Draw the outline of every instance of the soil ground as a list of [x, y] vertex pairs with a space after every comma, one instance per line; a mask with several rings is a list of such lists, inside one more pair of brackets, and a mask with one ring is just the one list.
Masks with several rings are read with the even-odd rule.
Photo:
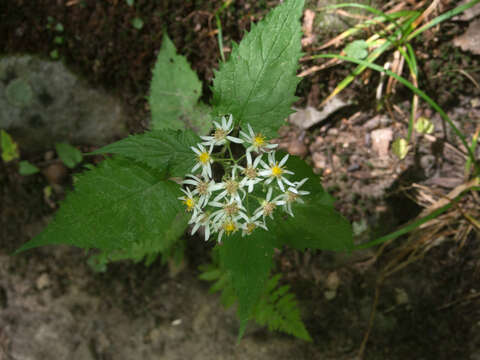
[[[188, 238], [185, 263], [179, 270], [157, 261], [149, 267], [125, 262], [110, 264], [106, 273], [95, 273], [87, 266], [85, 254], [78, 249], [63, 247], [37, 249], [15, 257], [9, 254], [41, 230], [52, 216], [62, 191], [46, 202], [42, 191], [48, 181], [41, 174], [22, 178], [13, 165], [0, 164], [0, 359], [9, 359], [258, 359], [354, 359], [366, 332], [377, 283], [383, 270], [409, 242], [405, 238], [391, 244], [377, 260], [374, 248], [349, 255], [324, 252], [299, 253], [286, 248], [275, 253], [277, 267], [298, 297], [304, 320], [314, 342], [308, 343], [252, 325], [242, 342], [236, 346], [237, 323], [233, 310], [222, 309], [217, 295], [208, 294], [208, 285], [197, 279], [198, 265], [208, 261], [208, 250], [199, 238]], [[208, 101], [209, 89], [219, 57], [214, 14], [222, 2], [196, 1], [158, 1], [136, 0], [133, 7], [121, 0], [99, 1], [40, 1], [9, 0], [0, 4], [0, 41], [6, 54], [33, 53], [48, 58], [55, 49], [62, 60], [95, 87], [102, 87], [123, 100], [130, 115], [129, 130], [137, 133], [147, 128], [149, 114], [145, 96], [163, 31], [167, 30], [180, 53], [186, 56], [204, 84], [204, 98]], [[461, 184], [464, 160], [454, 149], [459, 146], [451, 134], [438, 150], [442, 121], [423, 104], [418, 111], [436, 123], [436, 136], [418, 140], [413, 155], [400, 162], [390, 155], [382, 157], [372, 149], [370, 132], [380, 124], [398, 134], [405, 134], [411, 95], [400, 88], [390, 102], [395, 111], [386, 119], [377, 117], [375, 93], [379, 78], [372, 74], [355, 84], [344, 93], [355, 105], [306, 131], [286, 125], [278, 142], [291, 152], [299, 153], [323, 176], [326, 186], [338, 200], [338, 209], [360, 228], [364, 223], [367, 231], [358, 230], [358, 241], [376, 238], [413, 218], [422, 211], [421, 193], [438, 197]], [[457, 211], [444, 219], [447, 230], [424, 256], [387, 278], [381, 285], [376, 316], [365, 351], [364, 359], [480, 359], [479, 254], [479, 234], [469, 230], [459, 242], [451, 234], [466, 228]], [[472, 135], [480, 119], [479, 91], [472, 80], [455, 70], [467, 68], [478, 83], [479, 58], [454, 47], [451, 40], [469, 24], [449, 21], [414, 45], [420, 60], [420, 86], [443, 107], [466, 134]], [[225, 45], [239, 40], [252, 21], [260, 20], [278, 1], [238, 1], [221, 14]], [[338, 67], [306, 77], [299, 86], [297, 107], [317, 106], [349, 71], [349, 67]], [[63, 45], [55, 44], [54, 37], [60, 35], [48, 23], [62, 23]], [[310, 54], [328, 35], [317, 33], [317, 42], [303, 50]], [[474, 196], [461, 204], [467, 209], [479, 209]], [[71, 189], [71, 176], [55, 185], [62, 190]], [[139, 30], [132, 26], [133, 18], [141, 18], [145, 26]], [[401, 191], [414, 183], [425, 187], [421, 190]], [[454, 5], [448, 1], [443, 1], [443, 11]], [[314, 64], [304, 61], [302, 71]], [[332, 298], [332, 280], [337, 286]], [[436, 189], [432, 195], [424, 188]], [[34, 162], [45, 154], [29, 159]]]

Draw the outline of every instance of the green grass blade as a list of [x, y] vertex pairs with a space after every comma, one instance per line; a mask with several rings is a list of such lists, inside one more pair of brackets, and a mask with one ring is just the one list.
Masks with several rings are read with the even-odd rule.
[[[406, 45], [408, 53], [401, 47], [398, 47], [397, 51], [398, 50], [404, 58], [409, 68], [412, 78], [418, 79], [418, 70], [415, 56], [411, 45], [407, 43]], [[408, 131], [407, 138], [407, 142], [410, 142], [412, 137], [415, 118], [415, 110], [417, 106], [417, 99], [415, 94], [412, 100], [411, 113], [409, 121]]]
[[412, 231], [430, 220], [435, 218], [440, 215], [446, 211], [452, 206], [454, 202], [453, 201], [435, 210], [428, 215], [417, 220], [409, 224], [394, 232], [364, 244], [360, 244], [353, 249], [356, 250], [365, 249], [373, 246], [378, 245], [387, 241], [393, 240], [407, 233]]
[[480, 0], [473, 0], [466, 4], [457, 7], [435, 18], [412, 33], [407, 37], [406, 41], [409, 41], [417, 36], [421, 33], [442, 22], [468, 9], [480, 2]]
[[[397, 42], [396, 38], [399, 34], [399, 31], [397, 31], [388, 38], [387, 38], [386, 42], [372, 52], [364, 61], [368, 63], [373, 63], [376, 59], [391, 47], [397, 46], [395, 43]], [[368, 66], [358, 65], [355, 69], [350, 75], [345, 78], [323, 102], [326, 103], [330, 99], [342, 91], [346, 87], [354, 80], [356, 76], [360, 75]], [[406, 29], [410, 27], [412, 23], [417, 19], [416, 15], [407, 21], [403, 26]], [[312, 56], [312, 59], [315, 59], [315, 56]]]
[[[377, 25], [388, 20], [383, 16], [379, 16], [361, 23], [357, 24], [353, 27], [348, 29], [336, 37], [336, 40], [342, 40], [348, 37], [356, 34], [360, 31], [374, 25]], [[390, 13], [390, 17], [395, 19], [403, 17], [408, 18], [413, 17], [417, 17], [421, 14], [419, 12], [406, 10], [405, 11], [401, 11], [391, 14]], [[385, 27], [388, 29], [388, 26]]]
[[340, 3], [342, 4], [330, 5], [325, 7], [325, 9], [334, 9], [346, 7], [359, 8], [365, 10], [374, 14], [380, 17], [384, 17], [387, 21], [389, 21], [394, 24], [397, 29], [403, 32], [402, 27], [396, 22], [396, 18], [392, 17], [392, 16], [372, 7], [367, 5], [356, 3]]
[[465, 137], [452, 121], [441, 108], [438, 104], [425, 93], [410, 82], [404, 78], [380, 66], [371, 63], [367, 61], [360, 60], [353, 58], [332, 54], [321, 54], [319, 55], [312, 56], [313, 59], [320, 58], [335, 58], [355, 63], [365, 67], [368, 67], [379, 72], [383, 72], [390, 76], [394, 77], [398, 81], [407, 87], [427, 102], [430, 106], [436, 110], [439, 114], [451, 127], [455, 133], [460, 139], [467, 150], [468, 154], [471, 158], [474, 165], [478, 172], [478, 165], [475, 160], [475, 156], [471, 150], [467, 142]]

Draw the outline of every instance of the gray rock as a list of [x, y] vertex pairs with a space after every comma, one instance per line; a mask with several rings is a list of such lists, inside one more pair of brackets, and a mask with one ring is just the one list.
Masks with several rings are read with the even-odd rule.
[[336, 96], [329, 100], [321, 110], [321, 112], [313, 107], [309, 106], [304, 109], [294, 109], [298, 111], [289, 116], [289, 122], [297, 126], [302, 129], [307, 129], [316, 124], [324, 120], [337, 111], [346, 106], [351, 105], [351, 103], [343, 101], [340, 97]]
[[380, 157], [384, 157], [388, 156], [389, 146], [393, 138], [393, 132], [389, 127], [384, 129], [378, 129], [371, 132], [372, 144], [373, 149]]
[[10, 133], [19, 144], [23, 151], [29, 152], [51, 148], [55, 142], [61, 141], [76, 144], [101, 145], [109, 142], [118, 137], [126, 135], [126, 116], [119, 102], [102, 91], [90, 88], [83, 80], [66, 68], [63, 63], [43, 60], [32, 56], [8, 56], [0, 59], [0, 127]]

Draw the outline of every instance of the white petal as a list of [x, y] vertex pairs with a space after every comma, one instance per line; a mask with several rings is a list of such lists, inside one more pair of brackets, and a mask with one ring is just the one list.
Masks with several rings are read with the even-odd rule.
[[286, 154], [282, 159], [279, 164], [280, 167], [284, 165], [288, 159], [289, 155], [290, 154]]
[[262, 155], [260, 155], [254, 160], [253, 165], [253, 166], [255, 169], [262, 160]]
[[199, 150], [192, 146], [191, 145], [191, 149], [197, 154], [200, 155], [201, 153]]
[[240, 144], [244, 142], [243, 140], [235, 137], [229, 136], [227, 136], [227, 139], [235, 143], [236, 143]]
[[210, 228], [208, 224], [205, 227], [205, 241], [207, 241], [210, 235]]
[[252, 138], [252, 141], [255, 136], [255, 134], [251, 126], [249, 125], [251, 124], [247, 124], [250, 134]]
[[223, 207], [223, 204], [218, 203], [218, 200], [222, 199], [227, 195], [227, 191], [225, 190], [215, 197], [212, 203], [209, 204], [215, 206], [217, 205], [213, 205], [213, 203], [217, 203], [221, 205], [220, 207]]
[[197, 231], [200, 226], [200, 223], [196, 223], [192, 230], [191, 236], [192, 235], [194, 235], [196, 231]]

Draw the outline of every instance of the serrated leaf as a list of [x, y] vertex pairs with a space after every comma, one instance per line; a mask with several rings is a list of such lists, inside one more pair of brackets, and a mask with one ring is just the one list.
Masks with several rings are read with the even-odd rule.
[[19, 157], [18, 145], [14, 142], [10, 135], [5, 131], [4, 130], [0, 130], [0, 136], [1, 154], [2, 160], [5, 162], [9, 162], [13, 160], [18, 159]]
[[289, 292], [290, 288], [288, 285], [277, 287], [281, 275], [277, 275], [268, 280], [262, 297], [256, 307], [254, 316], [257, 323], [261, 325], [268, 325], [269, 330], [278, 330], [290, 334], [307, 341], [312, 341], [312, 340], [301, 319], [300, 312], [295, 295]]
[[205, 105], [199, 105], [197, 109], [197, 103], [202, 91], [202, 85], [195, 72], [192, 70], [185, 57], [177, 55], [175, 47], [167, 34], [164, 34], [162, 45], [153, 72], [153, 76], [150, 88], [150, 94], [148, 99], [152, 115], [152, 129], [156, 130], [167, 129], [190, 129], [201, 135], [207, 133], [211, 127], [211, 120], [209, 115], [209, 111], [205, 111]]
[[306, 248], [337, 251], [349, 251], [353, 249], [353, 236], [351, 224], [343, 217], [331, 206], [322, 204], [319, 198], [314, 197], [309, 200], [307, 195], [302, 197], [306, 204], [294, 204], [292, 208], [294, 217], [287, 214], [278, 214], [275, 218], [274, 222], [271, 226], [280, 241], [284, 244], [299, 250], [303, 250]]
[[40, 170], [35, 166], [29, 162], [27, 161], [20, 161], [19, 164], [19, 174], [25, 176], [31, 175], [39, 172]]
[[299, 181], [306, 177], [308, 179], [299, 190], [309, 191], [310, 194], [301, 196], [303, 203], [296, 203], [292, 204], [293, 217], [283, 212], [276, 215], [271, 227], [272, 231], [276, 233], [279, 241], [291, 247], [301, 250], [308, 248], [339, 251], [350, 251], [353, 247], [353, 236], [352, 228], [349, 222], [338, 213], [334, 208], [334, 199], [323, 188], [320, 182], [320, 178], [314, 174], [312, 168], [302, 160], [295, 156], [290, 156], [286, 164], [287, 169], [293, 171], [294, 175], [289, 179]]
[[433, 133], [434, 129], [434, 126], [432, 122], [428, 119], [424, 117], [419, 117], [421, 118], [418, 118], [415, 124], [415, 129], [418, 133], [425, 134], [429, 134]]
[[[289, 156], [286, 165], [287, 169], [294, 172], [291, 179], [295, 179], [295, 181], [299, 181], [305, 178], [309, 178], [308, 179], [301, 188], [301, 190], [310, 191], [309, 197], [313, 197], [317, 198], [318, 203], [324, 205], [329, 206], [333, 206], [335, 199], [331, 195], [326, 192], [321, 184], [320, 177], [314, 173], [312, 167], [308, 165], [305, 161], [300, 158], [296, 156]], [[281, 155], [277, 158], [283, 158], [283, 152], [277, 152]]]
[[73, 168], [83, 160], [82, 153], [76, 148], [69, 144], [65, 143], [56, 143], [55, 146], [57, 154], [65, 165], [70, 168]]
[[181, 195], [179, 185], [164, 179], [159, 172], [141, 164], [125, 158], [112, 158], [103, 162], [95, 169], [79, 175], [75, 191], [69, 194], [57, 212], [54, 219], [43, 232], [20, 248], [17, 252], [40, 246], [55, 244], [67, 244], [87, 249], [96, 248], [110, 254], [117, 254], [122, 258], [128, 257], [137, 258], [143, 253], [161, 251], [171, 245], [185, 230], [188, 220], [177, 197]]
[[296, 75], [298, 61], [301, 56], [301, 27], [299, 19], [302, 14], [304, 0], [286, 0], [267, 15], [265, 19], [252, 27], [250, 32], [246, 34], [239, 45], [233, 47], [231, 56], [228, 62], [221, 64], [220, 69], [215, 75], [213, 90], [213, 104], [216, 115], [232, 114], [236, 122], [243, 126], [249, 123], [258, 131], [269, 137], [274, 137], [278, 128], [283, 124], [286, 117], [292, 113], [291, 106], [297, 98], [294, 96], [296, 87], [300, 80]]
[[355, 40], [347, 45], [344, 49], [346, 56], [361, 60], [365, 59], [368, 55], [368, 45], [366, 41], [364, 40]]
[[407, 142], [406, 139], [402, 138], [398, 138], [392, 143], [392, 147], [391, 147], [393, 154], [397, 156], [400, 160], [404, 159], [408, 153], [410, 147]]
[[240, 322], [240, 338], [242, 335], [248, 321], [252, 315], [254, 308], [261, 296], [266, 282], [273, 264], [273, 250], [276, 244], [276, 239], [272, 233], [261, 229], [256, 229], [250, 236], [242, 237], [240, 232], [225, 238], [223, 244], [219, 245], [220, 249], [220, 255], [223, 266], [232, 278], [232, 284], [238, 299], [238, 315]]
[[173, 176], [181, 177], [190, 172], [196, 160], [195, 154], [190, 147], [195, 145], [202, 140], [192, 131], [157, 130], [138, 135], [133, 135], [92, 152], [94, 154], [99, 154], [110, 153], [125, 156], [144, 163], [152, 167], [161, 171], [167, 170]]

